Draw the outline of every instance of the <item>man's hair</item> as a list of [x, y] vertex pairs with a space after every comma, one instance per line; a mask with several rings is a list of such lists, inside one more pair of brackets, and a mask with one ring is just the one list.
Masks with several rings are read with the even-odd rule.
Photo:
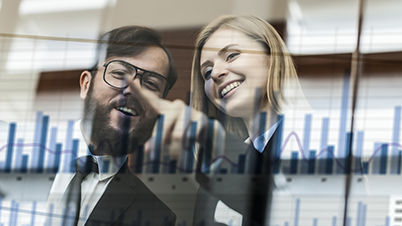
[[[174, 64], [173, 59], [168, 50], [162, 45], [162, 41], [160, 35], [154, 30], [150, 28], [141, 26], [124, 26], [107, 32], [101, 36], [98, 42], [97, 49], [97, 60], [96, 65], [100, 62], [111, 57], [131, 57], [139, 55], [149, 47], [154, 46], [159, 47], [164, 50], [168, 58], [169, 62], [169, 71], [168, 75], [165, 75], [168, 81], [169, 89], [171, 89], [175, 83], [177, 79], [177, 73], [176, 68]], [[94, 70], [93, 76], [96, 74], [96, 70]]]

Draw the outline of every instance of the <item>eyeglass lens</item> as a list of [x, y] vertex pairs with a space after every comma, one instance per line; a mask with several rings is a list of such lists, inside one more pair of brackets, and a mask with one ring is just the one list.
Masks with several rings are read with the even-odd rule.
[[126, 88], [128, 84], [127, 81], [129, 79], [134, 79], [138, 73], [141, 80], [142, 87], [147, 89], [158, 94], [158, 96], [163, 97], [166, 91], [168, 86], [167, 81], [158, 74], [146, 71], [141, 73], [141, 71], [138, 72], [136, 68], [129, 64], [123, 62], [117, 61], [113, 61], [108, 64], [106, 68], [105, 75], [105, 81], [110, 85], [116, 88]]

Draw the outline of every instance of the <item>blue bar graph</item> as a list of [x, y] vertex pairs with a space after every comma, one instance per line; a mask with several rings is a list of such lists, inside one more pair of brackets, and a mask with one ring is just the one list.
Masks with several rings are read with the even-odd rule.
[[335, 215], [332, 219], [332, 226], [336, 226], [337, 221], [337, 217]]
[[12, 160], [14, 144], [15, 142], [16, 124], [14, 123], [10, 123], [9, 127], [8, 142], [6, 157], [5, 166], [5, 170], [3, 170], [7, 173], [10, 173], [11, 171]]

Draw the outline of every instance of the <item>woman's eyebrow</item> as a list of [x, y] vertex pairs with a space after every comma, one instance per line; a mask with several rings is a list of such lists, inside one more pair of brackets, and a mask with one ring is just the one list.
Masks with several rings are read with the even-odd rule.
[[202, 68], [208, 65], [212, 64], [213, 63], [209, 60], [206, 61], [201, 64], [201, 68]]
[[[229, 49], [235, 47], [235, 46], [237, 47], [240, 45], [236, 44], [230, 44], [226, 46], [219, 50], [218, 55], [219, 56], [221, 57], [222, 56], [227, 52], [228, 52]], [[206, 61], [201, 64], [201, 68], [211, 64], [213, 63], [209, 60]], [[214, 51], [218, 50], [218, 48], [204, 48], [208, 51]]]
[[233, 48], [235, 46], [240, 46], [237, 44], [230, 44], [226, 46], [219, 51], [218, 54], [220, 56], [224, 55], [227, 51], [228, 53], [228, 49]]

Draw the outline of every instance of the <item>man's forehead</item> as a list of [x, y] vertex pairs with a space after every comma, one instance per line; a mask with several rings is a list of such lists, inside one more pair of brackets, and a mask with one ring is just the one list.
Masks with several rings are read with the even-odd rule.
[[165, 51], [160, 47], [152, 46], [147, 48], [139, 54], [132, 56], [112, 56], [105, 60], [105, 63], [109, 62], [112, 60], [122, 60], [141, 68], [150, 71], [155, 72], [162, 75], [167, 78], [169, 71], [169, 60], [167, 55]]

